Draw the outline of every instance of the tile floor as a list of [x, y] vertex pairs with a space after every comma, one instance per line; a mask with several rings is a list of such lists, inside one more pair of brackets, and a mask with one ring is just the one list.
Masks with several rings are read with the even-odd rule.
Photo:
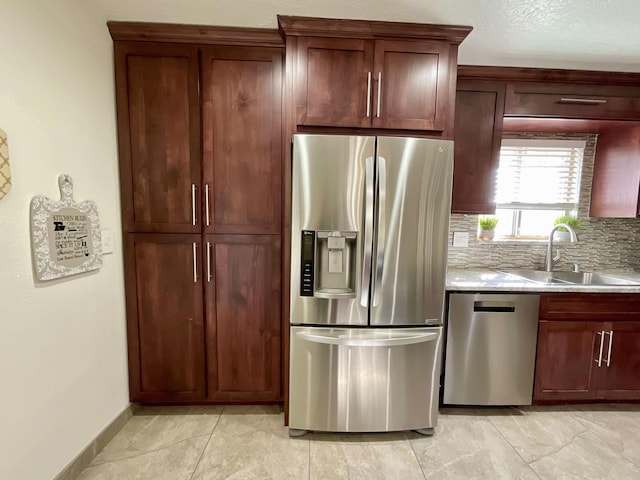
[[139, 411], [81, 474], [79, 480], [116, 480], [305, 479], [437, 479], [640, 479], [640, 405], [578, 406], [474, 409], [468, 408], [442, 409], [435, 435], [427, 438], [413, 432], [371, 434], [309, 434], [300, 438], [289, 438], [280, 408], [274, 406], [146, 407]]

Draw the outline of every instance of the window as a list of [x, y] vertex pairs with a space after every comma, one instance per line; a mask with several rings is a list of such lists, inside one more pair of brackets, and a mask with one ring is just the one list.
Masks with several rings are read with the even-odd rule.
[[496, 235], [505, 238], [538, 239], [547, 238], [556, 218], [563, 215], [576, 215], [578, 206], [582, 160], [585, 145], [585, 141], [554, 140], [507, 139], [502, 141], [496, 191], [496, 216], [499, 220], [496, 230]]

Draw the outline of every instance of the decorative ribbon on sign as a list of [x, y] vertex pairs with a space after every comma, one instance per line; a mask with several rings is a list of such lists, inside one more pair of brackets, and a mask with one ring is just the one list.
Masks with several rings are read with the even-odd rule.
[[73, 181], [69, 175], [59, 175], [58, 180], [61, 196], [60, 201], [55, 201], [43, 196], [35, 196], [31, 202], [31, 229], [32, 251], [37, 280], [49, 280], [99, 269], [102, 263], [101, 229], [96, 204], [91, 201], [76, 203], [73, 199]]
[[7, 135], [4, 131], [0, 129], [0, 199], [2, 199], [9, 191], [11, 187], [11, 176], [9, 164], [9, 156]]

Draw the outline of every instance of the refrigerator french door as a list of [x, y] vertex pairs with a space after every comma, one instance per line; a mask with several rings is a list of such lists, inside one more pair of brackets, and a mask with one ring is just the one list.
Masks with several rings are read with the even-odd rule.
[[440, 367], [448, 233], [453, 163], [453, 143], [449, 141], [396, 137], [320, 135], [293, 135], [292, 214], [290, 389], [289, 432], [312, 430], [347, 432], [389, 431], [414, 429], [430, 434], [436, 422]]

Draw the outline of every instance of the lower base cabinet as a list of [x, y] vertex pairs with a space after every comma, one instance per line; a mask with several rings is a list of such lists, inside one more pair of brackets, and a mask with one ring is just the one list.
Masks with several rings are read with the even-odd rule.
[[[541, 303], [541, 319], [539, 326], [533, 403], [557, 403], [577, 401], [614, 401], [619, 400], [640, 401], [640, 321], [634, 320], [638, 314], [636, 295], [629, 295], [627, 305], [624, 296], [611, 297], [610, 309], [606, 305], [608, 295], [591, 294], [591, 298], [587, 295], [557, 297], [543, 296]], [[562, 312], [563, 303], [573, 307], [571, 311]], [[585, 311], [578, 311], [574, 308], [582, 304]], [[599, 317], [610, 321], [595, 321]], [[545, 320], [544, 316], [559, 318]], [[573, 319], [577, 317], [584, 318], [585, 321]], [[589, 312], [589, 304], [593, 306]], [[617, 316], [621, 320], [613, 320]]]
[[280, 237], [272, 235], [207, 235], [206, 250], [210, 260], [211, 270], [205, 274], [206, 311], [208, 399], [226, 402], [276, 401], [281, 399], [281, 341], [280, 308], [281, 302], [280, 267]]
[[130, 395], [132, 401], [145, 403], [244, 402], [281, 401], [280, 268], [280, 235], [208, 235], [204, 237], [197, 234], [142, 234], [128, 234], [125, 250], [129, 355]]

